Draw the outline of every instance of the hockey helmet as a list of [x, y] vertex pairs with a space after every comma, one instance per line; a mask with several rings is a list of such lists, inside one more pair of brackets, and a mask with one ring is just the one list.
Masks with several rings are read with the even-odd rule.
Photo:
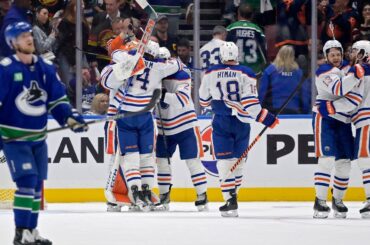
[[358, 55], [359, 53], [363, 53], [363, 59], [366, 59], [368, 63], [370, 60], [370, 41], [366, 40], [361, 40], [356, 42], [352, 45], [352, 49], [356, 49], [357, 53], [355, 54]]
[[238, 47], [232, 42], [225, 42], [221, 44], [220, 49], [220, 58], [222, 62], [223, 63], [225, 63], [227, 61], [238, 61]]
[[342, 56], [343, 54], [343, 48], [340, 42], [336, 40], [330, 40], [326, 42], [323, 48], [323, 52], [326, 59], [327, 59], [327, 54], [331, 48], [339, 48], [341, 52]]
[[165, 47], [161, 47], [160, 46], [159, 51], [158, 57], [162, 59], [169, 59], [171, 56], [170, 51]]
[[155, 59], [158, 56], [159, 52], [159, 44], [153, 41], [149, 40], [145, 48], [145, 49], [144, 53], [148, 54], [154, 57]]
[[120, 63], [125, 61], [128, 60], [130, 55], [129, 55], [127, 51], [119, 49], [114, 51], [113, 51], [111, 55], [112, 59], [113, 62], [116, 63]]
[[32, 27], [29, 23], [25, 22], [14, 22], [16, 23], [9, 24], [6, 28], [4, 34], [7, 45], [12, 49], [13, 49], [12, 43], [17, 37], [23, 33], [28, 32], [32, 32]]

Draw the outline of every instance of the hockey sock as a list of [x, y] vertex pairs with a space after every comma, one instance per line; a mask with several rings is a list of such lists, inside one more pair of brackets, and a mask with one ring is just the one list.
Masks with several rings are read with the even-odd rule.
[[188, 168], [191, 175], [191, 178], [194, 186], [198, 195], [203, 194], [207, 189], [207, 180], [203, 166], [200, 159], [196, 158], [192, 159], [187, 159], [186, 162]]
[[31, 228], [30, 225], [31, 215], [35, 193], [35, 188], [37, 181], [37, 177], [34, 175], [28, 175], [30, 176], [25, 176], [17, 180], [16, 181], [17, 189], [14, 194], [13, 213], [14, 211], [15, 224], [17, 228]]
[[334, 157], [320, 157], [318, 161], [318, 163], [316, 171], [314, 175], [314, 182], [315, 186], [316, 196], [317, 197], [322, 200], [327, 200], [327, 196], [328, 190], [330, 184], [331, 176], [331, 171], [334, 165], [335, 160]]
[[365, 191], [366, 198], [369, 202], [370, 200], [370, 169], [367, 169], [362, 172], [363, 183]]
[[335, 170], [333, 187], [333, 195], [335, 199], [337, 199], [342, 200], [347, 189], [349, 181], [349, 177], [351, 168], [351, 163], [349, 159], [340, 159], [335, 162]]
[[242, 161], [235, 170], [234, 172], [235, 174], [235, 182], [236, 188], [236, 192], [237, 194], [239, 190], [242, 183], [243, 175], [242, 170], [243, 172], [243, 167], [244, 161]]
[[35, 194], [32, 205], [32, 210], [29, 227], [31, 229], [35, 229], [37, 226], [39, 211], [41, 207], [41, 203], [42, 187], [42, 181], [39, 181], [37, 185], [35, 190]]
[[140, 165], [141, 183], [144, 184], [148, 184], [150, 191], [153, 187], [154, 183], [154, 179], [155, 169], [154, 170], [155, 161], [154, 157], [152, 153], [148, 153], [150, 154], [140, 154]]
[[160, 194], [164, 194], [168, 192], [169, 192], [171, 184], [172, 177], [171, 174], [171, 167], [168, 163], [168, 160], [165, 158], [157, 158], [157, 169], [158, 167], [157, 179], [158, 183], [159, 191]]
[[219, 178], [221, 182], [221, 190], [225, 201], [229, 200], [231, 198], [230, 191], [235, 191], [236, 186], [235, 183], [235, 172], [230, 175], [222, 184], [222, 182], [226, 177], [226, 176], [236, 160], [235, 158], [231, 159], [222, 159], [217, 161], [217, 167], [219, 175]]
[[128, 187], [129, 191], [133, 185], [136, 185], [141, 191], [141, 176], [139, 168], [140, 164], [140, 159], [139, 152], [131, 152], [125, 154], [123, 163], [124, 167], [125, 174], [125, 178], [127, 182]]

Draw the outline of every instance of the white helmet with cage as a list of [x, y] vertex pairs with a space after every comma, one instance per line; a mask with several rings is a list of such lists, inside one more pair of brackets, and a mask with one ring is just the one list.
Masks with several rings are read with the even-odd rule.
[[162, 59], [169, 59], [171, 56], [170, 51], [165, 47], [161, 47], [160, 46], [159, 51], [158, 57]]
[[157, 58], [159, 53], [159, 44], [153, 41], [149, 40], [145, 48], [145, 49], [144, 53], [148, 54], [154, 57], [155, 58]]
[[330, 40], [326, 42], [323, 48], [323, 52], [326, 59], [327, 59], [327, 51], [328, 53], [331, 48], [339, 48], [341, 51], [342, 56], [343, 54], [343, 48], [340, 42], [336, 40]]
[[221, 44], [220, 49], [220, 58], [222, 63], [224, 63], [228, 61], [238, 61], [238, 55], [239, 55], [238, 51], [238, 47], [232, 42], [225, 42]]
[[356, 42], [352, 45], [352, 49], [356, 49], [356, 56], [361, 53], [362, 55], [363, 53], [363, 59], [366, 59], [369, 64], [370, 60], [370, 41], [366, 40], [361, 40]]

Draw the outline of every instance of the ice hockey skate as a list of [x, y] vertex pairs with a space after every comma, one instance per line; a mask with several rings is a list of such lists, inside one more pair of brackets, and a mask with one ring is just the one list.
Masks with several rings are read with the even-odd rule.
[[320, 218], [322, 219], [327, 218], [330, 212], [330, 209], [328, 205], [327, 205], [325, 200], [322, 200], [316, 197], [315, 199], [314, 208], [314, 213], [313, 218]]
[[207, 193], [206, 192], [199, 195], [197, 195], [197, 200], [195, 201], [195, 205], [200, 212], [203, 211], [208, 211], [208, 207], [207, 203], [208, 205]]
[[133, 185], [132, 187], [131, 185], [131, 193], [129, 193], [130, 198], [132, 201], [134, 208], [132, 209], [130, 209], [130, 211], [135, 210], [140, 210], [146, 212], [150, 211], [150, 207], [148, 203], [146, 201], [141, 191], [138, 190], [138, 186], [137, 185]]
[[227, 200], [226, 204], [220, 207], [219, 210], [221, 212], [221, 216], [224, 217], [238, 217], [238, 213], [237, 209], [238, 209], [237, 197], [235, 192], [230, 192], [231, 198]]
[[170, 209], [169, 205], [170, 203], [170, 190], [169, 192], [162, 194], [160, 194], [159, 199], [160, 197], [160, 202], [164, 208], [164, 211], [169, 211]]
[[35, 241], [33, 234], [27, 229], [24, 229], [16, 228], [15, 236], [13, 242], [14, 245], [23, 245], [25, 244], [30, 245], [34, 245], [36, 244]]
[[360, 212], [362, 218], [369, 219], [370, 217], [370, 200], [366, 200], [368, 201], [366, 202], [364, 207], [358, 211]]
[[114, 203], [108, 202], [107, 203], [107, 212], [121, 212], [121, 206]]
[[332, 208], [334, 212], [334, 217], [337, 218], [346, 218], [347, 212], [348, 212], [348, 208], [344, 205], [343, 201], [339, 199], [335, 199], [333, 196], [332, 201]]
[[33, 229], [32, 232], [32, 234], [35, 240], [35, 244], [38, 245], [52, 245], [52, 242], [49, 240], [40, 236], [39, 231], [37, 229]]

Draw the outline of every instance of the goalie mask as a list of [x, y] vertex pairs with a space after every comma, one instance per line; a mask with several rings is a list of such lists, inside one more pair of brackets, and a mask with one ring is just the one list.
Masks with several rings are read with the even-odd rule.
[[232, 42], [225, 42], [221, 44], [220, 49], [220, 58], [222, 63], [224, 63], [228, 61], [234, 61], [238, 62], [238, 47]]
[[370, 41], [364, 40], [363, 40], [355, 42], [352, 46], [352, 54], [356, 56], [357, 60], [359, 56], [360, 55], [361, 55], [359, 59], [363, 60], [368, 63], [370, 63]]
[[145, 49], [144, 53], [148, 54], [154, 57], [154, 58], [158, 57], [159, 51], [159, 44], [153, 41], [149, 40], [149, 41], [146, 46]]

